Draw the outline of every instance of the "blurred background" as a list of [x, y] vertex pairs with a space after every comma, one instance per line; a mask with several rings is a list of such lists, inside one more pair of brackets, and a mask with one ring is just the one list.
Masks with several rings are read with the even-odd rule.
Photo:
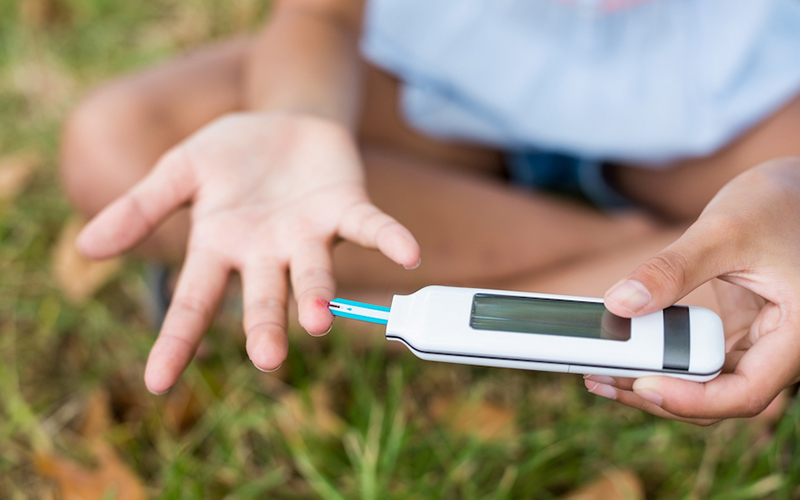
[[447, 365], [421, 361], [403, 349], [388, 348], [379, 328], [354, 329], [352, 322], [338, 320], [332, 333], [318, 340], [292, 331], [290, 357], [279, 371], [264, 375], [247, 362], [235, 297], [222, 311], [201, 353], [178, 385], [165, 396], [151, 396], [141, 383], [144, 363], [155, 334], [150, 326], [144, 264], [132, 258], [93, 264], [74, 251], [74, 238], [81, 225], [60, 191], [57, 170], [59, 131], [66, 114], [90, 88], [113, 76], [158, 63], [209, 41], [252, 31], [270, 15], [267, 0], [4, 0], [0, 2], [0, 499], [280, 498], [385, 499], [395, 498], [702, 499], [800, 498], [800, 405], [792, 399], [776, 421], [729, 421], [706, 428], [662, 420], [590, 395], [578, 376]]

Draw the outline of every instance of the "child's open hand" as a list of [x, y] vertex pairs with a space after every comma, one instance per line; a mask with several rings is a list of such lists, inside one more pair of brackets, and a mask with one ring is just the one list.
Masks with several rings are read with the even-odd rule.
[[191, 360], [216, 311], [229, 273], [234, 269], [241, 274], [243, 285], [244, 319], [248, 354], [255, 365], [262, 370], [276, 369], [286, 357], [287, 271], [299, 310], [299, 322], [312, 335], [325, 334], [334, 319], [326, 307], [336, 292], [330, 254], [332, 243], [340, 237], [380, 251], [399, 264], [410, 268], [419, 262], [419, 246], [408, 230], [370, 203], [365, 190], [363, 173], [356, 146], [346, 129], [326, 120], [285, 114], [233, 114], [216, 121], [164, 155], [152, 172], [123, 196], [112, 203], [87, 225], [77, 242], [81, 251], [91, 258], [106, 258], [128, 250], [148, 235], [169, 214], [184, 204], [191, 204], [192, 225], [185, 260], [172, 303], [159, 336], [150, 354], [144, 380], [149, 390], [160, 393], [171, 387]]
[[680, 239], [639, 267], [607, 292], [604, 303], [614, 313], [625, 317], [639, 316], [671, 305], [701, 284], [716, 277], [721, 280], [716, 288], [726, 332], [727, 359], [722, 375], [705, 384], [665, 377], [615, 380], [613, 386], [606, 383], [597, 385], [597, 381], [611, 382], [607, 379], [590, 377], [585, 384], [593, 392], [658, 415], [707, 425], [724, 418], [758, 415], [787, 386], [800, 379], [800, 215], [800, 158], [788, 158], [765, 163], [742, 174], [727, 184], [708, 205], [699, 218]]

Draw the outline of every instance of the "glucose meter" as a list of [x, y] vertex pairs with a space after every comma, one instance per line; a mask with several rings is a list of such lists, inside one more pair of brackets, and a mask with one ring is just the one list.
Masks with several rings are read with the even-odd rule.
[[429, 286], [409, 295], [394, 295], [390, 308], [340, 299], [332, 300], [328, 306], [334, 315], [386, 325], [386, 339], [404, 343], [414, 354], [423, 359], [455, 363], [559, 372], [629, 377], [664, 375], [696, 381], [708, 381], [719, 374], [725, 359], [724, 334], [721, 319], [712, 310], [691, 306], [675, 306], [632, 319], [616, 316], [606, 309], [601, 299], [522, 292], [440, 286]]

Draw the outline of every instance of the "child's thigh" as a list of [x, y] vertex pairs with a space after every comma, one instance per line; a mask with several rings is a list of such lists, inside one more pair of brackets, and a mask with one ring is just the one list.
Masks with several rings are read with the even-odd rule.
[[[78, 209], [90, 217], [132, 186], [149, 172], [162, 154], [213, 120], [227, 113], [246, 110], [246, 65], [252, 43], [249, 39], [239, 38], [198, 49], [161, 65], [115, 79], [94, 90], [72, 112], [65, 126], [61, 155], [61, 167], [66, 191]], [[443, 143], [414, 132], [403, 121], [398, 112], [397, 81], [369, 65], [366, 72], [363, 113], [358, 133], [361, 144], [378, 144], [402, 154], [462, 169], [500, 171], [502, 167], [499, 154], [484, 148]]]
[[673, 218], [688, 220], [696, 218], [705, 206], [721, 187], [738, 174], [765, 161], [780, 157], [800, 155], [800, 141], [797, 136], [800, 129], [800, 94], [797, 97], [718, 151], [710, 156], [684, 160], [667, 169], [655, 170], [633, 166], [619, 166], [614, 171], [615, 182], [626, 196]]
[[235, 40], [200, 50], [157, 67], [110, 81], [90, 93], [74, 110], [66, 122], [61, 153], [61, 167], [66, 190], [77, 207], [87, 215], [92, 215], [147, 174], [161, 155], [184, 138], [218, 116], [241, 108], [241, 75], [243, 62], [249, 43], [245, 40]]
[[452, 141], [446, 142], [426, 135], [413, 129], [406, 121], [401, 113], [402, 106], [399, 99], [401, 84], [397, 78], [371, 65], [367, 65], [363, 99], [363, 110], [358, 132], [361, 143], [389, 151], [395, 151], [407, 158], [414, 157], [424, 161], [434, 163], [440, 167], [499, 175], [504, 173], [503, 155], [499, 150], [488, 147]]
[[[578, 262], [569, 263], [540, 274], [515, 277], [509, 281], [508, 287], [512, 289], [527, 289], [557, 294], [600, 297], [613, 285], [645, 261], [662, 250], [680, 237], [685, 228], [679, 226], [660, 228], [647, 237], [611, 252], [591, 257]], [[718, 306], [711, 282], [707, 282], [680, 300], [681, 304], [702, 306], [718, 311]]]
[[[236, 39], [193, 51], [187, 55], [147, 70], [117, 78], [95, 89], [74, 109], [65, 124], [61, 149], [60, 167], [65, 191], [75, 207], [89, 219], [145, 176], [166, 151], [217, 117], [243, 108], [243, 70], [250, 43], [248, 39]], [[176, 262], [182, 258], [189, 227], [187, 210], [180, 210], [165, 221], [153, 235], [137, 248], [139, 255]]]
[[610, 216], [581, 203], [516, 188], [492, 176], [471, 172], [439, 162], [425, 161], [387, 149], [366, 148], [363, 155], [366, 166], [369, 193], [375, 204], [405, 225], [421, 244], [422, 265], [414, 271], [404, 270], [377, 252], [345, 243], [336, 248], [334, 259], [337, 281], [344, 287], [392, 288], [396, 293], [434, 283], [439, 284], [490, 287], [503, 286], [511, 280], [610, 252], [652, 235], [659, 227], [641, 215]]

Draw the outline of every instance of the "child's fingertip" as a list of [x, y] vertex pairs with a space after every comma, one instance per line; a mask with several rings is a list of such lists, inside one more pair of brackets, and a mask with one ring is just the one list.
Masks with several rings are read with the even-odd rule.
[[[299, 319], [300, 325], [308, 334], [315, 337], [324, 336], [331, 330], [333, 322], [333, 315], [328, 307], [329, 301], [321, 300], [319, 302], [315, 302], [315, 306], [319, 306], [321, 308], [315, 311], [307, 311], [301, 315]], [[322, 314], [320, 309], [324, 309], [324, 313]]]
[[329, 306], [330, 302], [331, 301], [324, 298], [316, 297], [318, 298], [315, 298], [313, 303], [316, 308], [319, 309], [329, 311]]
[[148, 391], [149, 392], [154, 395], [159, 396], [166, 394], [170, 391], [171, 387], [172, 386], [167, 386], [166, 388], [158, 389], [153, 386], [158, 387], [158, 385], [157, 384], [153, 384], [145, 383], [145, 386]]
[[318, 333], [313, 333], [307, 329], [306, 328], [306, 332], [310, 335], [314, 337], [321, 337], [326, 335], [332, 330], [333, 324], [332, 322], [329, 327], [324, 332]]
[[87, 234], [86, 228], [84, 227], [77, 236], [75, 240], [75, 247], [78, 251], [78, 252], [87, 257], [91, 256], [90, 248], [91, 250], [91, 245], [89, 239], [90, 238]]
[[412, 270], [418, 268], [421, 264], [421, 258], [419, 258], [416, 263], [411, 266], [402, 265], [407, 270]]
[[274, 368], [270, 369], [266, 369], [262, 368], [259, 366], [254, 364], [255, 367], [260, 371], [264, 373], [270, 373], [274, 372], [278, 370], [282, 367], [283, 363], [280, 364]]

